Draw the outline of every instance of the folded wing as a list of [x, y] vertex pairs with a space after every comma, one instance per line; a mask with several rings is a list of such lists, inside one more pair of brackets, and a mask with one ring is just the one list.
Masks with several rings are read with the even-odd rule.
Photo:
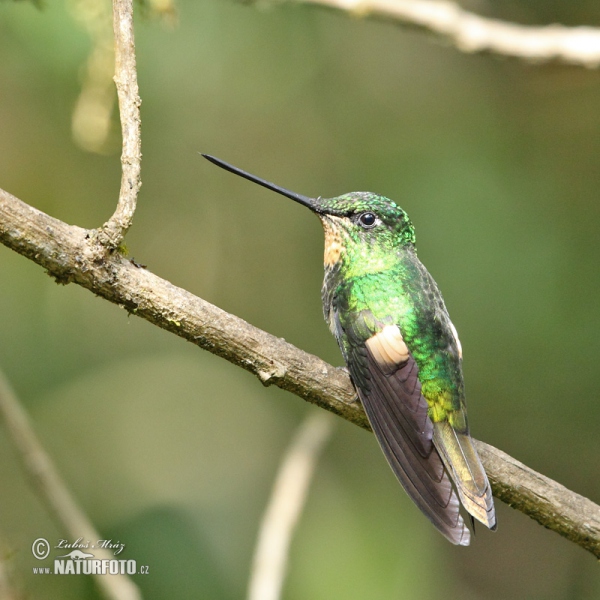
[[394, 473], [412, 500], [448, 540], [455, 544], [469, 545], [470, 533], [459, 512], [459, 500], [443, 461], [433, 443], [434, 427], [428, 415], [427, 400], [422, 396], [417, 366], [407, 347], [397, 326], [377, 323], [369, 311], [363, 311], [342, 325], [336, 319], [339, 339], [344, 339], [344, 351], [350, 372], [376, 437]]

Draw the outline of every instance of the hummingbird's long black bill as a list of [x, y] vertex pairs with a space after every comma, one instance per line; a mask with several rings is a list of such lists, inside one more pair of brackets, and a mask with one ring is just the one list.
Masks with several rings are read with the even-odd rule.
[[296, 193], [281, 187], [244, 171], [213, 156], [201, 153], [202, 156], [214, 164], [230, 172], [240, 176], [289, 198], [314, 210], [315, 210], [315, 199], [302, 195]]

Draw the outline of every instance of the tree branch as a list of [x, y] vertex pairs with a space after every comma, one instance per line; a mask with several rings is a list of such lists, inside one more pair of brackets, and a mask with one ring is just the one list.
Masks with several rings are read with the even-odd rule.
[[[68, 225], [24, 203], [7, 192], [0, 190], [0, 242], [44, 267], [60, 284], [76, 283], [158, 326], [175, 334], [257, 375], [264, 385], [275, 384], [366, 429], [369, 425], [346, 372], [322, 361], [173, 285], [123, 257], [118, 250], [124, 235], [131, 224], [140, 185], [140, 116], [135, 59], [131, 0], [113, 0], [116, 53], [116, 77], [123, 135], [121, 192], [116, 212], [101, 229], [90, 230]], [[446, 35], [460, 47], [469, 51], [483, 50], [540, 60], [556, 59], [588, 66], [600, 65], [600, 34], [594, 29], [530, 28], [506, 24], [470, 15], [449, 2], [410, 0], [365, 0], [360, 4], [353, 0], [297, 0], [393, 19]], [[584, 548], [600, 558], [600, 507], [529, 468], [491, 446], [478, 441], [477, 446], [497, 497]]]
[[[160, 327], [173, 333], [255, 374], [266, 385], [274, 384], [343, 417], [368, 430], [368, 422], [345, 370], [333, 367], [315, 356], [301, 351], [292, 345], [257, 328], [132, 263], [115, 251], [107, 250], [99, 245], [90, 231], [63, 223], [24, 203], [7, 192], [0, 190], [0, 242], [44, 267], [59, 283], [74, 282]], [[600, 507], [529, 468], [489, 445], [479, 442], [477, 446], [497, 497], [542, 524], [576, 543], [600, 558]]]
[[553, 530], [600, 558], [600, 507], [588, 499], [569, 490], [560, 484], [528, 467], [505, 453], [476, 439], [475, 444], [489, 477], [493, 490], [494, 496], [537, 521], [546, 528]]
[[96, 233], [99, 242], [109, 248], [114, 249], [120, 245], [125, 234], [131, 225], [141, 184], [141, 125], [139, 108], [141, 103], [137, 80], [133, 19], [133, 7], [132, 0], [113, 0], [113, 24], [115, 40], [115, 82], [117, 89], [123, 141], [121, 161], [122, 167], [121, 187], [117, 207], [113, 215]]
[[282, 458], [267, 507], [262, 518], [253, 560], [248, 590], [248, 600], [280, 600], [286, 572], [291, 542], [306, 501], [311, 481], [321, 453], [333, 430], [333, 418], [330, 414], [314, 412], [299, 426]]
[[[24, 468], [32, 483], [34, 489], [56, 519], [60, 527], [65, 530], [72, 539], [82, 537], [87, 540], [101, 540], [102, 538], [86, 515], [74, 499], [36, 435], [24, 410], [1, 371], [0, 372], [0, 415], [5, 422], [6, 428]], [[94, 578], [104, 597], [110, 600], [141, 600], [141, 595], [136, 585], [124, 574], [109, 575], [95, 574]], [[116, 558], [107, 549], [94, 548], [94, 556], [101, 560], [110, 560]]]
[[21, 600], [23, 595], [19, 594], [14, 584], [12, 571], [9, 566], [10, 562], [7, 558], [9, 554], [9, 548], [3, 544], [4, 540], [0, 539], [0, 600]]
[[591, 27], [567, 27], [562, 25], [526, 26], [478, 16], [463, 9], [454, 2], [443, 0], [294, 0], [299, 3], [318, 5], [350, 13], [356, 16], [387, 20], [400, 25], [407, 25], [431, 32], [447, 39], [460, 50], [467, 53], [486, 52], [538, 62], [557, 61], [592, 68], [600, 67], [600, 29]]

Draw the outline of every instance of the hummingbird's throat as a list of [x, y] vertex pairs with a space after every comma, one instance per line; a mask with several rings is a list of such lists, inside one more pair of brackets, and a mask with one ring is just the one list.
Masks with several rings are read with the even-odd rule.
[[339, 262], [341, 256], [345, 249], [344, 241], [342, 235], [343, 228], [335, 221], [339, 218], [329, 215], [322, 215], [321, 220], [325, 235], [324, 261], [325, 267], [331, 267], [335, 265]]

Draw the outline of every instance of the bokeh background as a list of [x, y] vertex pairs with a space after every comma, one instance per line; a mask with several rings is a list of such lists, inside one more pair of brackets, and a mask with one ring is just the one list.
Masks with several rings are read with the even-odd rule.
[[[143, 186], [134, 225], [127, 238], [130, 255], [160, 276], [336, 365], [342, 360], [321, 316], [322, 232], [317, 220], [297, 205], [220, 170], [200, 158], [197, 151], [212, 153], [302, 194], [330, 196], [353, 190], [371, 190], [398, 200], [416, 223], [419, 255], [439, 283], [462, 340], [470, 418], [473, 434], [596, 502], [600, 501], [599, 465], [600, 313], [600, 71], [557, 65], [530, 65], [514, 60], [465, 55], [419, 32], [295, 5], [247, 5], [231, 0], [178, 0], [176, 21], [138, 13], [136, 28], [143, 128]], [[6, 248], [0, 248], [0, 361], [68, 485], [105, 537], [127, 544], [124, 556], [150, 566], [150, 575], [135, 578], [146, 598], [234, 599], [244, 596], [259, 521], [281, 456], [296, 427], [313, 408], [281, 390], [263, 387], [254, 377], [76, 287], [58, 285], [37, 266]], [[285, 599], [461, 599], [586, 600], [600, 597], [600, 572], [594, 557], [499, 502], [499, 529], [494, 535], [480, 528], [471, 548], [453, 548], [427, 522], [399, 488], [370, 434], [340, 420], [320, 463], [293, 546]], [[93, 45], [72, 1], [47, 0], [41, 10], [28, 3], [0, 2], [0, 187], [65, 222], [92, 228], [104, 223], [115, 207], [120, 178], [118, 120], [114, 114], [112, 137], [100, 153], [86, 152], [72, 140], [71, 121]], [[99, 598], [89, 577], [34, 577], [31, 544], [38, 536], [54, 540], [64, 536], [30, 487], [4, 431], [0, 429], [0, 533], [3, 559], [22, 598]], [[598, 2], [517, 0], [501, 4], [471, 3], [480, 13], [525, 23], [600, 24]]]

